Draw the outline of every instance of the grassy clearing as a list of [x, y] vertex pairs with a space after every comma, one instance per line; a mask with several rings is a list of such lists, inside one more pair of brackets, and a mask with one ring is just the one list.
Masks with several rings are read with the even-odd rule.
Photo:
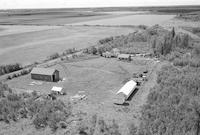
[[[114, 100], [115, 94], [123, 85], [125, 80], [131, 77], [133, 73], [142, 72], [147, 69], [152, 70], [155, 65], [155, 63], [145, 59], [135, 59], [130, 63], [119, 61], [116, 59], [107, 59], [105, 58], [98, 58], [86, 59], [82, 61], [68, 62], [61, 65], [56, 65], [52, 68], [57, 68], [60, 72], [61, 77], [67, 79], [63, 82], [57, 83], [43, 82], [42, 85], [28, 85], [35, 80], [30, 80], [30, 75], [23, 76], [6, 82], [12, 88], [17, 92], [27, 91], [33, 90], [37, 91], [43, 94], [49, 93], [52, 86], [62, 86], [68, 95], [58, 98], [66, 103], [72, 95], [73, 96], [80, 91], [84, 91], [84, 93], [87, 97], [87, 99], [73, 104], [74, 112], [79, 112], [81, 111], [90, 115], [96, 114], [100, 117], [104, 117], [106, 121], [114, 119], [119, 123], [120, 131], [123, 133], [128, 133], [126, 125], [129, 125], [130, 117], [136, 124], [139, 117], [140, 106], [145, 102], [146, 95], [148, 95], [148, 90], [147, 86], [141, 89], [137, 94], [132, 100], [128, 101], [129, 106], [117, 106], [113, 104]], [[151, 80], [155, 80], [156, 77], [151, 79]], [[150, 84], [153, 85], [153, 83]]]

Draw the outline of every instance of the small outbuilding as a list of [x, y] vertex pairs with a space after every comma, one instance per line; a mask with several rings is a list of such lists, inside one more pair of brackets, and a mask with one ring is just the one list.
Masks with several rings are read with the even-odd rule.
[[113, 55], [111, 52], [106, 51], [105, 53], [102, 53], [102, 56], [106, 58], [110, 58], [114, 56]]
[[118, 91], [116, 95], [117, 95], [117, 99], [119, 99], [115, 102], [118, 104], [122, 104], [128, 99], [135, 89], [137, 85], [137, 83], [135, 81], [131, 80], [129, 81]]
[[119, 60], [124, 60], [131, 61], [131, 55], [127, 54], [119, 54], [118, 57]]
[[31, 79], [40, 80], [44, 81], [55, 82], [59, 81], [59, 71], [55, 69], [49, 68], [33, 68], [31, 72]]
[[113, 50], [112, 48], [112, 51], [115, 57], [116, 57], [120, 54], [120, 50], [118, 48], [114, 48]]
[[53, 94], [54, 93], [55, 93], [63, 95], [64, 94], [63, 89], [62, 87], [53, 86], [51, 90]]

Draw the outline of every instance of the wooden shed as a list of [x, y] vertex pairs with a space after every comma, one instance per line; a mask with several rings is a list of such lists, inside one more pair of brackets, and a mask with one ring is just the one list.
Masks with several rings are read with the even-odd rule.
[[127, 54], [119, 54], [118, 57], [119, 60], [124, 60], [131, 61], [131, 55]]
[[47, 68], [33, 68], [31, 72], [31, 79], [40, 80], [44, 81], [55, 82], [59, 81], [59, 71], [55, 69]]

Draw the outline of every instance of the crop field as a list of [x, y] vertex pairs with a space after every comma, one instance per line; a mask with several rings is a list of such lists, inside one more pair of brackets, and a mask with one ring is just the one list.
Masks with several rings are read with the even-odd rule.
[[[73, 96], [81, 92], [86, 95], [86, 99], [78, 101], [73, 105], [74, 111], [81, 111], [88, 114], [97, 114], [98, 116], [102, 116], [109, 120], [115, 119], [120, 124], [120, 130], [122, 130], [124, 134], [128, 131], [125, 125], [129, 124], [130, 117], [134, 119], [132, 120], [137, 124], [140, 113], [140, 108], [145, 102], [146, 97], [153, 86], [155, 82], [151, 82], [156, 80], [155, 72], [151, 72], [158, 65], [152, 60], [145, 59], [140, 58], [136, 59], [131, 62], [123, 62], [118, 60], [114, 58], [110, 59], [100, 57], [96, 58], [74, 62], [61, 63], [52, 67], [58, 69], [60, 72], [61, 78], [65, 78], [65, 80], [57, 83], [34, 81], [36, 80], [31, 80], [30, 75], [23, 76], [9, 81], [7, 83], [9, 86], [18, 92], [27, 91], [32, 91], [34, 90], [42, 94], [48, 94], [53, 86], [62, 86], [67, 94], [66, 96], [61, 96], [58, 98], [66, 102]], [[145, 84], [138, 92], [136, 91], [129, 100], [127, 106], [119, 106], [114, 104], [116, 93], [124, 84], [128, 78], [131, 78], [133, 73], [140, 73], [147, 69], [148, 69], [151, 76], [152, 74], [150, 81]]]
[[[23, 64], [28, 64], [32, 63], [36, 61], [42, 60], [53, 53], [61, 53], [65, 50], [71, 48], [75, 48], [80, 49], [88, 47], [96, 44], [98, 40], [107, 37], [111, 36], [115, 36], [123, 34], [127, 34], [136, 30], [134, 28], [114, 27], [99, 27], [95, 26], [91, 27], [83, 26], [65, 26], [61, 27], [53, 26], [43, 26], [33, 26], [31, 30], [30, 26], [15, 26], [19, 29], [24, 27], [24, 33], [21, 29], [18, 34], [14, 27], [10, 26], [11, 30], [7, 27], [8, 30], [0, 31], [0, 64], [8, 64], [12, 63], [19, 62]], [[44, 28], [46, 30], [40, 30]]]

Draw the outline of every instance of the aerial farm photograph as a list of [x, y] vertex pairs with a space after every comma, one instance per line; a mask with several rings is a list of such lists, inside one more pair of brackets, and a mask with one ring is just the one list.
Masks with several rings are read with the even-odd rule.
[[200, 0], [0, 0], [0, 135], [200, 135]]

